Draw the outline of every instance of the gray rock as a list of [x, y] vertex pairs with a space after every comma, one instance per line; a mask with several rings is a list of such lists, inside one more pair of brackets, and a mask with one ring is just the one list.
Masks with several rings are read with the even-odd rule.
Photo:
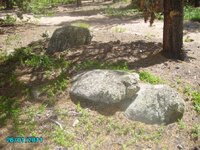
[[140, 91], [138, 92], [136, 97], [133, 97], [133, 101], [131, 105], [126, 109], [125, 114], [128, 118], [133, 120], [142, 122], [150, 124], [168, 124], [176, 121], [181, 118], [182, 118], [184, 111], [185, 104], [184, 101], [175, 90], [166, 85], [156, 85], [140, 84]]
[[119, 103], [119, 102], [131, 99], [138, 91], [139, 89], [138, 85], [139, 75], [135, 73], [129, 73], [121, 71], [101, 70], [94, 70], [86, 72], [85, 72], [74, 77], [72, 81], [72, 85], [70, 90], [70, 94], [71, 98], [74, 98], [80, 100], [87, 100], [95, 102], [98, 102], [106, 104], [112, 104]]
[[90, 34], [90, 33], [89, 29], [85, 28], [78, 27], [72, 26], [67, 26], [60, 28], [55, 30], [55, 31], [52, 36], [48, 45], [47, 51], [50, 52], [63, 51], [73, 47], [83, 45], [90, 44], [92, 37]]

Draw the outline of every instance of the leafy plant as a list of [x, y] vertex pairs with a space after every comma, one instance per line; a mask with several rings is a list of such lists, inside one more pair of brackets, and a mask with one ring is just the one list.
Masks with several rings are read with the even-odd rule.
[[195, 125], [192, 130], [192, 137], [195, 139], [199, 139], [200, 137], [200, 125]]
[[157, 84], [164, 83], [164, 82], [161, 78], [157, 77], [146, 71], [141, 71], [140, 73], [139, 71], [140, 80], [143, 81], [153, 84]]
[[184, 9], [184, 18], [185, 20], [200, 21], [200, 8], [197, 7], [197, 8], [189, 6], [186, 6]]
[[194, 103], [195, 110], [200, 113], [200, 92], [199, 91], [196, 91], [192, 92], [192, 100]]
[[60, 145], [65, 147], [69, 147], [73, 146], [74, 142], [74, 138], [75, 138], [74, 134], [67, 132], [63, 130], [58, 127], [56, 127], [52, 134], [53, 140], [55, 142]]
[[8, 13], [4, 19], [0, 19], [0, 26], [11, 26], [15, 25], [16, 21], [16, 18], [11, 16], [12, 15], [8, 15]]
[[11, 98], [4, 96], [0, 96], [0, 125], [4, 125], [6, 123], [7, 119], [14, 119], [18, 118], [18, 115], [20, 111], [19, 110], [19, 104], [17, 100], [13, 98]]
[[185, 129], [186, 128], [186, 124], [181, 120], [178, 120], [178, 125], [181, 130]]

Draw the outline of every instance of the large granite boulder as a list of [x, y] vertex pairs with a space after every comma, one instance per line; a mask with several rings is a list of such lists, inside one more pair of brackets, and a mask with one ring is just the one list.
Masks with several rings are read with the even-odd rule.
[[52, 52], [63, 51], [73, 47], [83, 45], [90, 44], [92, 37], [90, 33], [89, 29], [80, 27], [72, 26], [67, 26], [60, 28], [55, 30], [55, 31], [52, 36], [48, 45], [47, 52]]
[[140, 84], [140, 90], [134, 98], [133, 96], [133, 101], [131, 105], [126, 109], [125, 113], [128, 118], [133, 120], [142, 122], [150, 124], [167, 124], [172, 123], [182, 118], [184, 111], [185, 104], [184, 101], [177, 92], [173, 89], [166, 85], [158, 85]]
[[130, 100], [138, 91], [139, 89], [138, 85], [139, 75], [135, 73], [129, 73], [121, 71], [103, 70], [91, 70], [93, 71], [88, 71], [83, 73], [76, 76], [72, 79], [72, 85], [70, 91], [70, 95], [72, 99], [83, 100], [87, 100], [95, 102], [98, 102], [106, 104], [115, 104], [126, 100]]

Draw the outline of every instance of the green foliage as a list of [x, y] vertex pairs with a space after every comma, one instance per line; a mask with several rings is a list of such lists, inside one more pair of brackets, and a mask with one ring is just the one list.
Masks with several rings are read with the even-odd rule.
[[4, 19], [0, 19], [0, 26], [11, 26], [15, 25], [16, 21], [16, 18], [11, 16], [12, 15], [8, 15], [8, 13]]
[[187, 36], [184, 41], [185, 42], [193, 42], [194, 40], [189, 37], [191, 36]]
[[81, 22], [77, 22], [70, 24], [73, 26], [84, 28], [89, 28], [91, 26], [87, 23]]
[[20, 111], [19, 112], [20, 108], [19, 110], [19, 104], [17, 100], [13, 98], [11, 98], [4, 96], [0, 96], [0, 125], [4, 125], [6, 123], [7, 119], [11, 119], [9, 118], [15, 119], [17, 118]]
[[58, 93], [64, 91], [68, 86], [68, 79], [66, 78], [66, 74], [62, 73], [64, 74], [62, 74], [48, 84], [43, 87], [42, 90], [43, 93], [47, 93], [49, 97], [49, 98], [53, 98], [53, 96], [54, 96]]
[[109, 6], [105, 9], [104, 13], [109, 16], [116, 17], [130, 17], [139, 12], [138, 9], [132, 9], [134, 8], [129, 9], [131, 8], [121, 9], [113, 8]]
[[178, 125], [181, 130], [182, 130], [186, 128], [186, 126], [185, 122], [181, 121], [183, 120], [178, 120]]
[[126, 28], [120, 27], [115, 27], [114, 30], [114, 32], [121, 33], [125, 32], [126, 30]]
[[156, 19], [161, 20], [165, 19], [164, 18], [163, 14], [161, 13], [155, 13]]
[[24, 11], [33, 12], [31, 13], [38, 14], [50, 14], [51, 12], [50, 8], [54, 7], [60, 4], [67, 4], [72, 3], [75, 1], [73, 0], [32, 0], [29, 2], [28, 2], [24, 0], [22, 4], [22, 1], [20, 7], [23, 8]]
[[192, 137], [195, 139], [199, 139], [200, 137], [200, 125], [195, 125], [192, 130]]
[[54, 141], [55, 142], [60, 145], [65, 147], [69, 147], [73, 146], [74, 142], [74, 138], [75, 138], [74, 134], [70, 133], [67, 132], [62, 129], [61, 129], [58, 127], [56, 127], [52, 134], [52, 137]]
[[183, 91], [186, 95], [186, 96], [192, 100], [194, 104], [195, 110], [200, 113], [200, 91], [191, 90], [193, 89], [189, 86], [187, 86], [183, 89], [185, 90]]
[[195, 110], [200, 113], [200, 92], [199, 91], [196, 91], [192, 92], [192, 100], [194, 103]]
[[189, 6], [186, 6], [184, 9], [184, 18], [185, 20], [200, 21], [200, 8], [197, 7], [197, 8]]
[[161, 78], [157, 77], [146, 71], [141, 71], [140, 73], [139, 71], [140, 80], [143, 81], [153, 84], [157, 84], [164, 83], [164, 82]]
[[129, 70], [128, 66], [126, 62], [110, 63], [105, 62], [103, 63], [102, 63], [98, 61], [92, 61], [88, 60], [88, 61], [83, 62], [77, 65], [76, 64], [76, 69], [77, 71], [82, 70], [98, 69], [106, 69], [117, 70], [121, 70], [128, 71]]
[[35, 54], [30, 47], [23, 47], [25, 48], [20, 48], [15, 50], [15, 52], [11, 55], [9, 56], [9, 60], [12, 61], [20, 62], [21, 65], [24, 65], [30, 67], [38, 68], [42, 68], [44, 70], [49, 70], [61, 68], [67, 68], [69, 64], [68, 62], [61, 58], [59, 59], [54, 58], [49, 56], [45, 54]]

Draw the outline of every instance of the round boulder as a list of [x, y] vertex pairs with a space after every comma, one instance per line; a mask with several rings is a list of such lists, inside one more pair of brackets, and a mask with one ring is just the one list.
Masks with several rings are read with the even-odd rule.
[[169, 124], [174, 122], [182, 118], [184, 111], [185, 105], [184, 101], [176, 91], [170, 87], [166, 85], [158, 85], [140, 84], [140, 90], [137, 94], [137, 96], [133, 97], [133, 101], [131, 105], [126, 109], [125, 114], [129, 119], [142, 122], [149, 124]]
[[70, 91], [70, 95], [72, 99], [83, 100], [87, 100], [95, 102], [98, 102], [106, 104], [113, 104], [121, 102], [126, 100], [130, 100], [138, 91], [139, 89], [138, 85], [139, 75], [135, 73], [130, 73], [121, 71], [103, 70], [91, 70], [93, 71], [88, 71], [78, 75], [74, 77], [72, 81], [72, 85]]

